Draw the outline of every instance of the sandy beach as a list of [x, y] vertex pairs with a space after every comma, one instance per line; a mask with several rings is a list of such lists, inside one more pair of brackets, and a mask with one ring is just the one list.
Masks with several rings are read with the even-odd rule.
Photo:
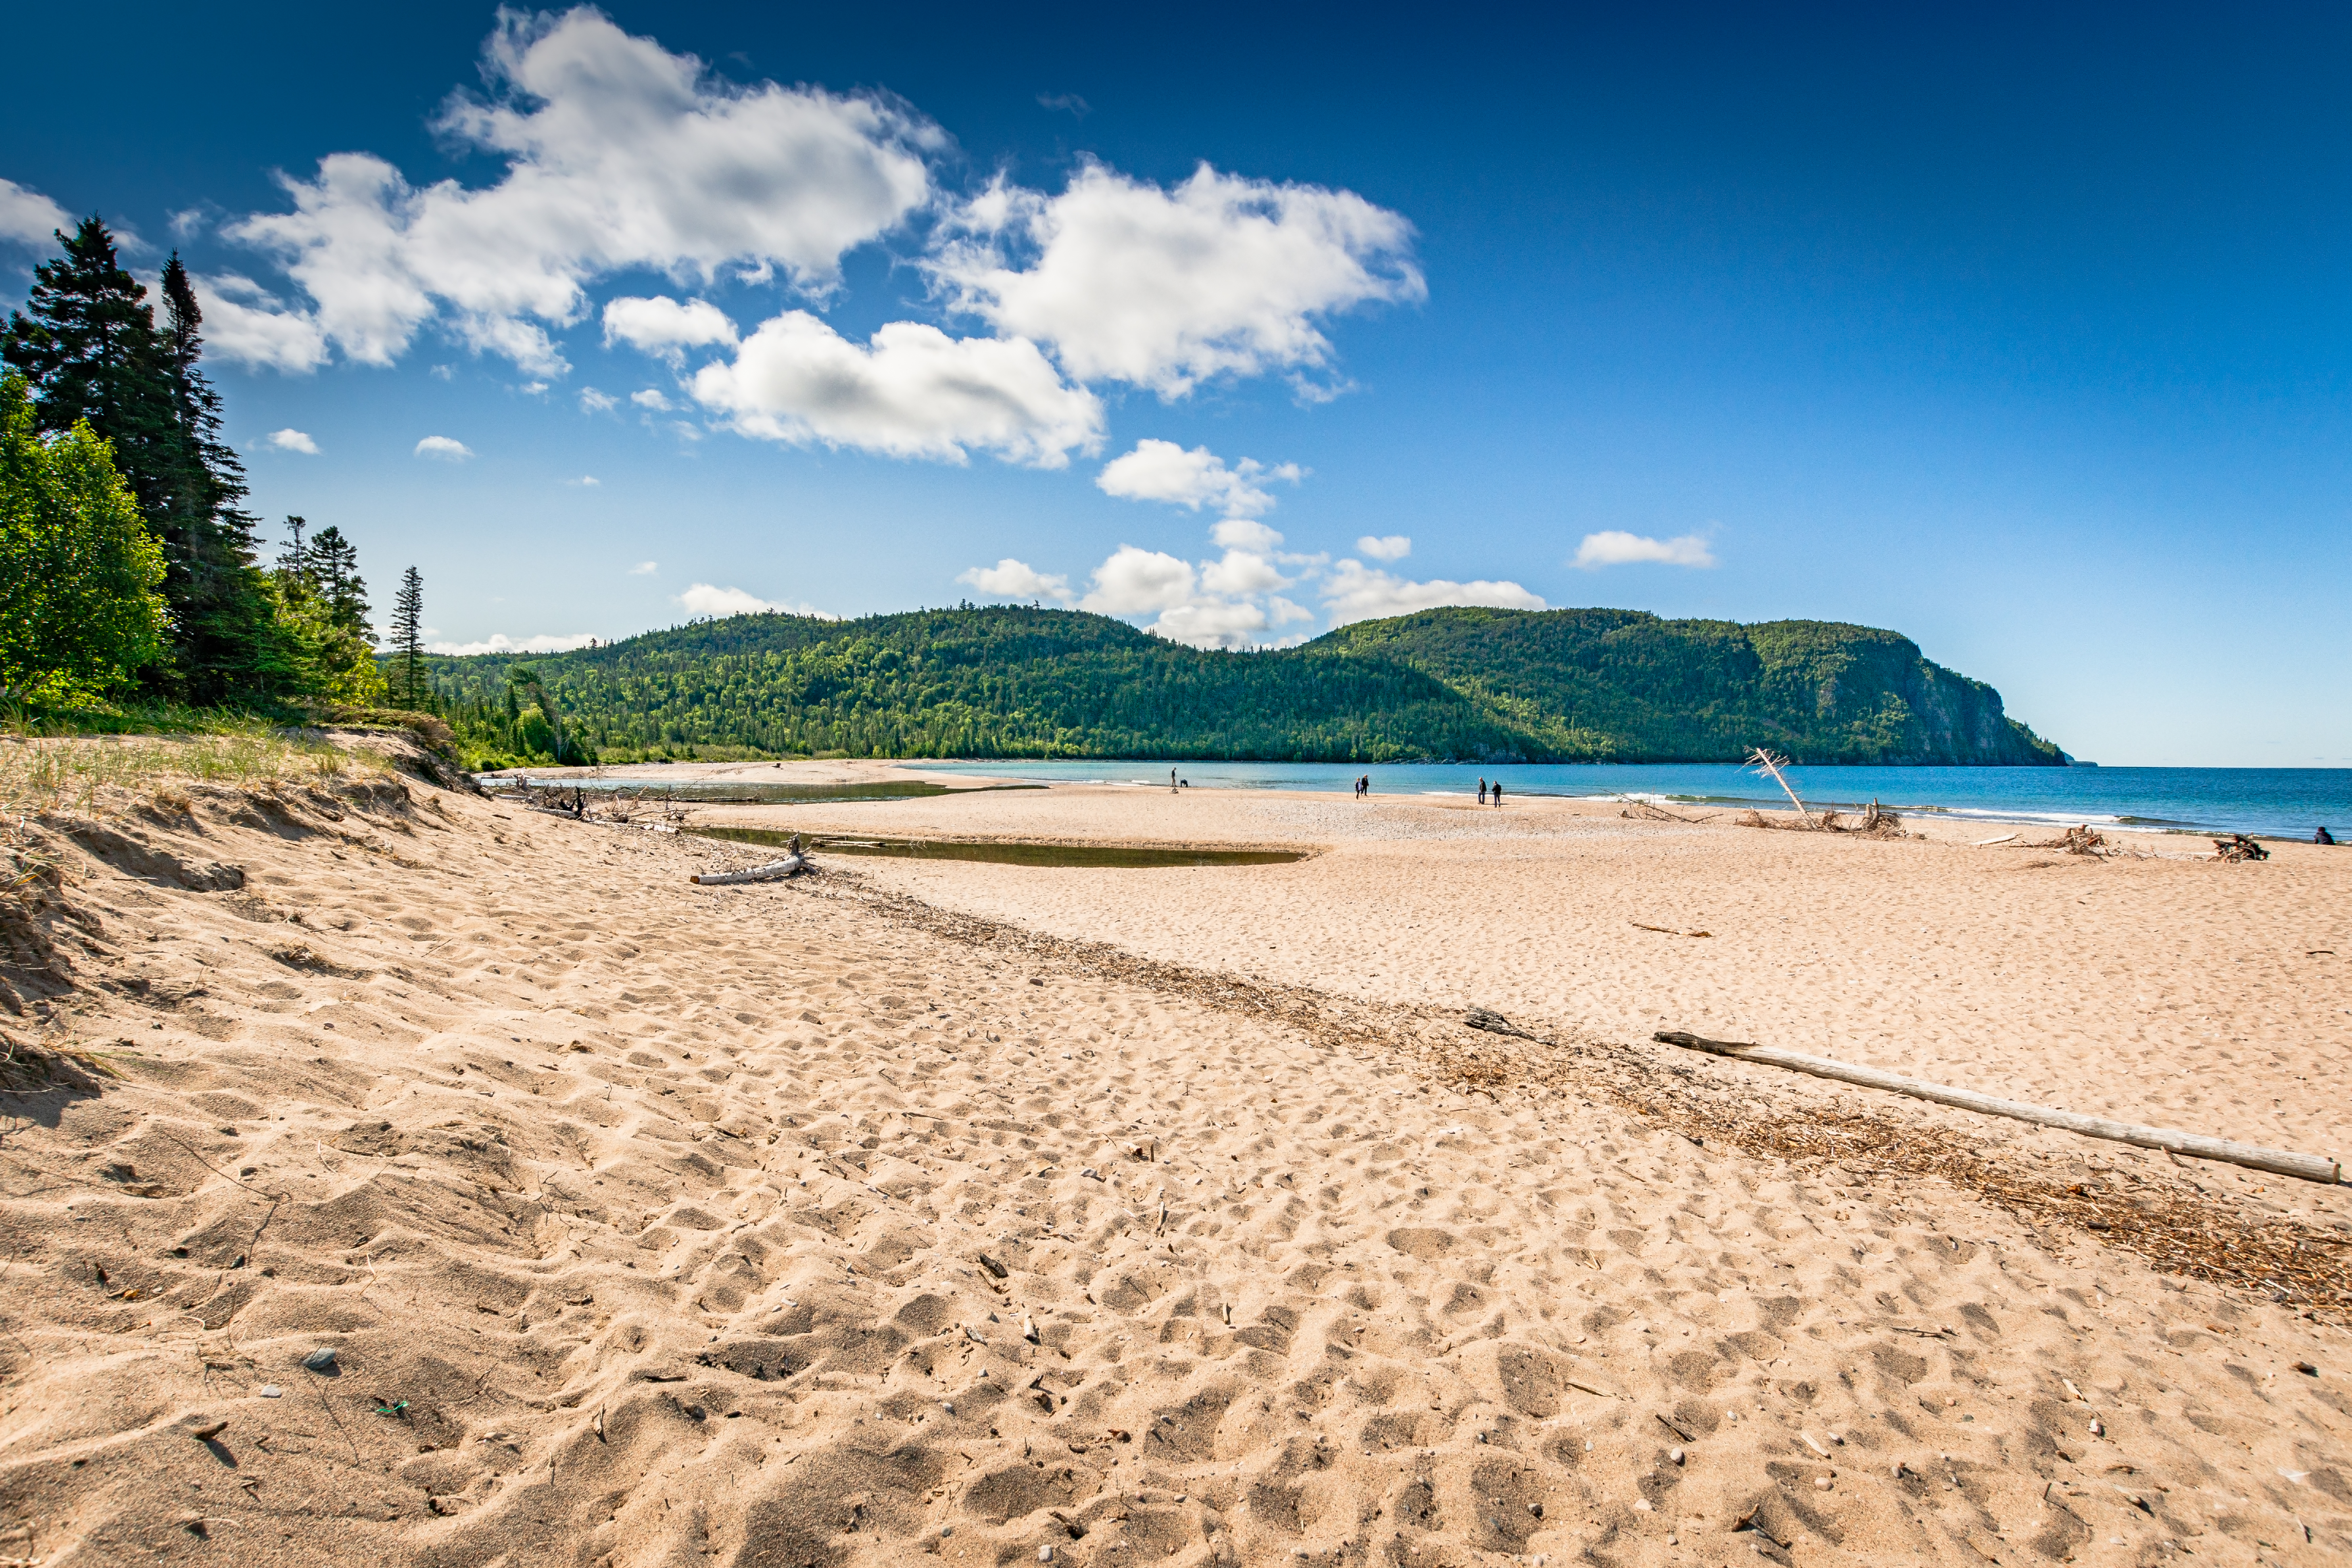
[[[970, 840], [1296, 848], [1291, 865], [1111, 869], [828, 856], [793, 881], [701, 888], [688, 876], [771, 859], [757, 847], [567, 818], [433, 784], [409, 773], [257, 792], [190, 786], [26, 822], [5, 934], [9, 1093], [0, 1100], [0, 1563], [857, 1564], [2342, 1563], [2352, 1548], [2352, 1194], [1675, 1050], [1657, 1030], [1780, 1046], [2019, 1099], [2309, 1152], [2352, 1157], [2352, 852], [2284, 846], [2264, 864], [2222, 865], [2153, 838], [2116, 859], [1972, 842], [1984, 829], [1877, 840], [1622, 816], [1615, 806], [1075, 786], [883, 801], [691, 807], [694, 824]], [[919, 768], [818, 763], [702, 771], [769, 782], [923, 777]]]

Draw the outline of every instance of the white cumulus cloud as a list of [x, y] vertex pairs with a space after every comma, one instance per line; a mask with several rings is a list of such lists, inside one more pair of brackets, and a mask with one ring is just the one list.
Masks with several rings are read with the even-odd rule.
[[653, 561], [645, 561], [629, 568], [629, 575], [652, 575], [657, 572], [657, 563]]
[[1016, 559], [1009, 557], [1001, 559], [994, 567], [972, 567], [959, 574], [954, 581], [972, 586], [989, 596], [1032, 600], [1048, 598], [1066, 603], [1071, 598], [1066, 574], [1046, 574]]
[[460, 462], [474, 457], [472, 450], [458, 439], [436, 435], [427, 437], [418, 441], [413, 452], [415, 457], [451, 462]]
[[1408, 536], [1398, 535], [1383, 536], [1368, 536], [1358, 538], [1357, 548], [1360, 552], [1378, 560], [1392, 563], [1401, 560], [1410, 553], [1412, 542]]
[[319, 455], [320, 449], [314, 438], [304, 432], [289, 427], [273, 432], [268, 437], [268, 444], [276, 449], [309, 455]]
[[325, 336], [313, 315], [289, 308], [278, 298], [247, 277], [235, 273], [198, 276], [191, 279], [198, 294], [208, 347], [227, 358], [251, 368], [268, 368], [296, 374], [312, 371], [328, 361], [329, 350]]
[[1247, 601], [1206, 599], [1167, 608], [1147, 630], [1171, 640], [1199, 647], [1239, 647], [1262, 643], [1273, 622], [1265, 607]]
[[686, 349], [736, 343], [740, 336], [732, 321], [715, 306], [698, 298], [682, 305], [665, 295], [647, 298], [625, 297], [607, 302], [603, 313], [605, 343], [623, 342], [643, 352], [678, 364]]
[[1228, 550], [1221, 559], [1202, 564], [1200, 580], [1202, 587], [1210, 593], [1226, 595], [1249, 596], [1292, 585], [1292, 579], [1284, 576], [1270, 561], [1259, 554], [1244, 550]]
[[1454, 582], [1442, 579], [1418, 583], [1345, 558], [1338, 562], [1321, 585], [1321, 595], [1333, 628], [1358, 621], [1397, 616], [1440, 606], [1477, 605], [1529, 610], [1545, 609], [1545, 600], [1517, 584], [1508, 581]]
[[1222, 558], [1195, 564], [1166, 553], [1124, 544], [1093, 572], [1091, 589], [1078, 607], [1115, 616], [1155, 616], [1145, 630], [1194, 647], [1235, 648], [1267, 643], [1276, 627], [1313, 616], [1271, 591], [1292, 584], [1267, 559], [1249, 551], [1229, 548]]
[[1165, 553], [1124, 544], [1093, 574], [1093, 589], [1081, 603], [1081, 608], [1114, 616], [1148, 614], [1187, 605], [1197, 595], [1194, 568], [1188, 563]]
[[1304, 471], [1293, 462], [1269, 468], [1247, 458], [1230, 467], [1204, 446], [1188, 451], [1173, 442], [1145, 437], [1129, 452], [1106, 464], [1096, 483], [1107, 494], [1124, 499], [1158, 500], [1198, 510], [1205, 503], [1234, 516], [1253, 516], [1272, 509], [1276, 501], [1258, 482], [1261, 479], [1299, 482]]
[[1704, 568], [1718, 564], [1706, 538], [1698, 535], [1686, 535], [1663, 541], [1622, 531], [1604, 531], [1585, 535], [1570, 564], [1580, 569], [1591, 570], [1609, 565], [1646, 563]]
[[692, 616], [719, 618], [759, 613], [782, 613], [828, 619], [839, 618], [810, 605], [771, 602], [734, 586], [721, 587], [698, 582], [675, 598]]
[[656, 388], [646, 388], [631, 395], [630, 401], [635, 405], [652, 411], [664, 412], [671, 410], [674, 405], [667, 395]]
[[494, 634], [486, 639], [466, 643], [438, 641], [426, 644], [427, 651], [443, 656], [466, 657], [497, 653], [541, 654], [568, 651], [583, 647], [594, 639], [592, 634], [539, 635], [517, 639], [499, 634]]
[[415, 188], [390, 162], [362, 152], [324, 157], [312, 179], [284, 178], [291, 211], [247, 216], [224, 232], [279, 258], [310, 301], [297, 313], [350, 358], [388, 364], [428, 321], [441, 320], [478, 352], [500, 353], [529, 373], [554, 374], [564, 364], [547, 331], [574, 323], [585, 309], [584, 286], [600, 277], [635, 269], [709, 279], [727, 268], [758, 279], [782, 273], [802, 288], [821, 292], [836, 283], [841, 255], [894, 227], [932, 191], [924, 153], [945, 144], [936, 127], [889, 100], [768, 83], [741, 88], [712, 76], [699, 59], [629, 35], [591, 6], [557, 15], [505, 10], [484, 51], [494, 98], [452, 97], [436, 128], [456, 142], [507, 160], [503, 178], [472, 189], [450, 179]]
[[1099, 400], [1082, 387], [1066, 385], [1044, 353], [1024, 340], [955, 339], [928, 324], [902, 321], [884, 325], [866, 344], [854, 343], [806, 311], [791, 310], [770, 320], [742, 342], [734, 359], [706, 364], [692, 379], [693, 395], [744, 435], [797, 444], [815, 442], [899, 457], [962, 462], [973, 447], [1011, 461], [1062, 468], [1073, 449], [1092, 452], [1100, 444], [1103, 413]]
[[50, 244], [55, 232], [73, 227], [72, 220], [59, 205], [45, 195], [0, 177], [0, 239], [37, 247]]
[[1231, 517], [1221, 521], [1212, 529], [1212, 538], [1221, 546], [1263, 553], [1273, 552], [1284, 542], [1284, 535], [1263, 522], [1247, 518]]
[[951, 235], [922, 263], [952, 307], [980, 315], [1001, 332], [1050, 345], [1065, 369], [1078, 381], [1119, 380], [1175, 398], [1212, 376], [1318, 370], [1328, 364], [1332, 349], [1317, 323], [1335, 312], [1373, 302], [1419, 300], [1426, 286], [1410, 255], [1412, 229], [1403, 218], [1348, 192], [1223, 174], [1204, 163], [1186, 181], [1169, 190], [1088, 161], [1055, 197], [999, 182], [950, 215]]
[[593, 387], [583, 387], [578, 396], [579, 405], [583, 413], [598, 413], [610, 411], [618, 405], [615, 398]]

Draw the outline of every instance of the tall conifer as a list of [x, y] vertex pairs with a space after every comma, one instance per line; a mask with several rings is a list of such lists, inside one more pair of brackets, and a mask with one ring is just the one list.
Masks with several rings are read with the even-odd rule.
[[121, 264], [112, 236], [94, 214], [70, 237], [56, 232], [64, 255], [37, 266], [26, 302], [30, 313], [12, 310], [0, 357], [26, 375], [35, 399], [42, 432], [61, 435], [80, 419], [113, 445], [116, 465], [151, 526], [170, 511], [178, 426], [146, 290]]
[[111, 234], [95, 214], [58, 241], [65, 254], [38, 267], [25, 311], [11, 311], [0, 357], [26, 374], [36, 395], [41, 429], [61, 433], [81, 419], [111, 443], [122, 476], [148, 524], [163, 542], [167, 569], [163, 590], [173, 625], [174, 664], [180, 687], [194, 700], [211, 703], [292, 692], [300, 681], [254, 560], [253, 520], [236, 508], [246, 492], [242, 466], [220, 435], [220, 398], [199, 370], [201, 312], [184, 268], [174, 254], [162, 276], [166, 321], [159, 331], [145, 289], [121, 266]]
[[289, 540], [288, 547], [279, 554], [278, 564], [279, 572], [307, 584], [309, 581], [309, 560], [304, 537], [308, 526], [306, 517], [289, 514], [285, 521]]
[[175, 566], [183, 676], [197, 700], [218, 701], [240, 696], [296, 694], [299, 687], [287, 638], [276, 623], [256, 559], [255, 519], [238, 506], [248, 491], [241, 461], [221, 436], [221, 398], [200, 369], [202, 315], [190, 279], [175, 251], [161, 275], [165, 322], [158, 337], [166, 389], [174, 419], [170, 513], [157, 522]]
[[315, 533], [307, 545], [305, 569], [315, 589], [329, 605], [338, 625], [362, 637], [372, 638], [372, 609], [366, 595], [366, 584], [358, 570], [356, 547], [331, 523]]
[[390, 625], [393, 658], [390, 682], [392, 700], [402, 708], [422, 710], [427, 704], [422, 646], [422, 587], [419, 571], [413, 565], [405, 570], [396, 593]]

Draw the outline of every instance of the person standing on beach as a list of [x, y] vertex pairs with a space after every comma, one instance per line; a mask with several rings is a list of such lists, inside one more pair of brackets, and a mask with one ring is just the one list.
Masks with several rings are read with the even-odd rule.
[[1491, 803], [1496, 808], [1500, 808], [1503, 803], [1503, 786], [1498, 779], [1491, 787]]
[[1478, 803], [1482, 805], [1486, 805], [1487, 790], [1486, 781], [1481, 776], [1477, 782], [1477, 795]]
[[1177, 770], [1171, 766], [1171, 788], [1172, 794], [1177, 791], [1179, 783]]

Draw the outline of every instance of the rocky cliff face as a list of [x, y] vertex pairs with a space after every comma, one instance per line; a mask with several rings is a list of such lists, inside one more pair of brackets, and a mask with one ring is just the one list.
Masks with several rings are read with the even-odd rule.
[[1941, 765], [2060, 765], [2067, 759], [2057, 748], [2007, 717], [1996, 689], [1928, 660], [1911, 640], [1893, 632], [1832, 623], [1781, 622], [1745, 628], [1759, 656], [1760, 693], [1800, 715], [1808, 705], [1820, 721], [1803, 742], [1807, 761]]
[[1668, 620], [1643, 612], [1601, 609], [1538, 612], [1453, 608], [1345, 627], [1308, 647], [1357, 658], [1381, 658], [1425, 670], [1523, 729], [1540, 757], [1560, 760], [1733, 762], [1759, 744], [1814, 763], [2063, 765], [2064, 753], [2006, 715], [1995, 689], [1928, 661], [1913, 641], [1893, 631], [1837, 623]]

